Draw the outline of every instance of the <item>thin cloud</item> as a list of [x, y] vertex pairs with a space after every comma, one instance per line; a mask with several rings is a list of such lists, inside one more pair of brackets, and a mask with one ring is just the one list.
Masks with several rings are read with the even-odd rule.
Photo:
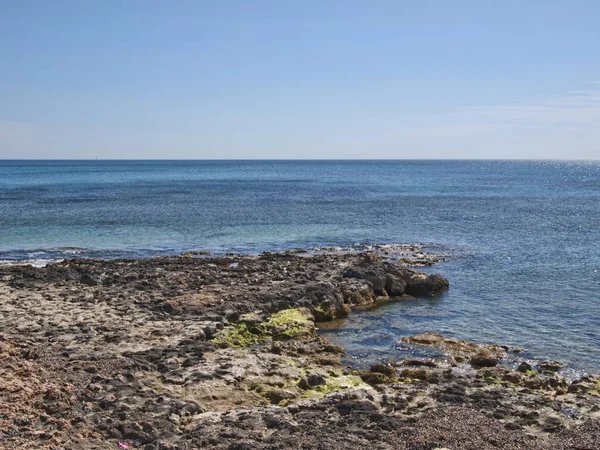
[[546, 99], [512, 104], [475, 107], [470, 107], [455, 112], [428, 118], [427, 123], [410, 134], [416, 137], [438, 137], [442, 136], [451, 137], [480, 135], [510, 128], [526, 129], [531, 127], [548, 126], [570, 129], [582, 127], [600, 126], [600, 90], [587, 89], [571, 91], [565, 94]]
[[566, 94], [545, 100], [513, 105], [508, 105], [479, 108], [469, 108], [468, 112], [487, 119], [503, 123], [537, 124], [541, 123], [558, 125], [562, 124], [587, 125], [600, 123], [600, 91], [580, 90], [570, 92]]

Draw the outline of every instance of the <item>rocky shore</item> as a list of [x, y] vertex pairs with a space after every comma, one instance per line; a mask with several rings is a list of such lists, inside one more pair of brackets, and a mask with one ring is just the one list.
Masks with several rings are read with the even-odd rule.
[[413, 265], [431, 265], [436, 259], [422, 255], [388, 261], [383, 252], [315, 253], [288, 252], [279, 254], [213, 257], [191, 253], [177, 257], [118, 261], [68, 260], [41, 268], [18, 266], [0, 268], [0, 449], [148, 449], [342, 449], [355, 448], [425, 450], [440, 449], [600, 449], [600, 377], [588, 377], [571, 382], [557, 374], [560, 363], [521, 364], [515, 371], [502, 363], [520, 349], [459, 341], [435, 334], [404, 337], [405, 346], [436, 347], [444, 357], [381, 362], [364, 371], [341, 365], [343, 350], [317, 334], [319, 323], [347, 316], [354, 308], [437, 295], [449, 288], [447, 279], [413, 270]]

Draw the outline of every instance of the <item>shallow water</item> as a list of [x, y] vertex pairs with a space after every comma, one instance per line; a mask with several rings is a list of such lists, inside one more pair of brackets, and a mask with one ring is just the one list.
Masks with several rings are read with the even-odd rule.
[[327, 334], [345, 346], [355, 361], [366, 361], [397, 350], [394, 344], [404, 335], [425, 331], [435, 331], [466, 339], [526, 347], [532, 357], [566, 360], [574, 369], [600, 372], [600, 162], [432, 161], [266, 162], [172, 161], [132, 162], [78, 161], [34, 162], [4, 161], [0, 165], [0, 262], [29, 260], [39, 264], [66, 257], [144, 257], [202, 249], [219, 253], [234, 251], [243, 253], [332, 245], [346, 246], [360, 243], [427, 242], [432, 251], [450, 254], [446, 262], [432, 269], [451, 279], [451, 291], [436, 299], [389, 304], [381, 309], [353, 314], [341, 328]]

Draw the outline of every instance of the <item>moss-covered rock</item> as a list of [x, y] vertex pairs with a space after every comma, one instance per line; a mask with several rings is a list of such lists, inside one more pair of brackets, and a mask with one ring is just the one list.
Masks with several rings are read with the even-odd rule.
[[274, 339], [290, 339], [306, 337], [312, 337], [316, 335], [316, 331], [314, 323], [314, 318], [308, 309], [304, 308], [293, 308], [280, 311], [272, 315], [264, 325], [270, 332]]
[[343, 303], [337, 303], [333, 304], [329, 302], [324, 302], [317, 305], [312, 308], [312, 312], [316, 322], [325, 322], [330, 321], [335, 319], [347, 317], [351, 311], [351, 306], [347, 304]]
[[291, 339], [316, 336], [316, 331], [313, 318], [308, 309], [304, 308], [295, 308], [280, 311], [274, 314], [266, 321], [260, 321], [261, 317], [255, 313], [250, 313], [240, 316], [238, 323], [230, 325], [219, 331], [211, 341], [224, 347], [243, 348], [263, 343], [267, 343], [271, 338], [276, 339]]
[[385, 384], [390, 382], [390, 378], [383, 374], [375, 372], [366, 371], [361, 373], [360, 374], [360, 378], [366, 383], [372, 386], [380, 384]]
[[265, 327], [259, 326], [252, 327], [244, 323], [238, 323], [226, 327], [218, 332], [214, 338], [211, 341], [223, 347], [239, 348], [243, 348], [267, 342], [269, 338], [269, 334]]
[[[347, 390], [370, 389], [370, 386], [361, 380], [361, 378], [357, 376], [349, 374], [345, 374], [337, 371], [331, 371], [322, 377], [320, 384], [314, 386], [310, 386], [306, 391], [305, 397], [320, 398], [330, 393]], [[302, 381], [300, 379], [299, 385]]]

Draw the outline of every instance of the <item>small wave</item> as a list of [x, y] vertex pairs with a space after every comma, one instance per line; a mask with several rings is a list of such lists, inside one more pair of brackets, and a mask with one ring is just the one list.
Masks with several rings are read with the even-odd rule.
[[43, 267], [49, 264], [56, 263], [63, 261], [63, 259], [57, 258], [51, 258], [47, 259], [41, 258], [35, 258], [33, 259], [10, 260], [4, 259], [0, 259], [0, 266], [22, 266], [29, 265], [35, 267]]
[[[367, 251], [379, 253], [388, 260], [412, 259], [417, 263], [422, 262], [425, 266], [428, 261], [441, 262], [451, 255], [442, 247], [432, 248], [430, 244], [422, 243], [405, 244], [401, 243], [355, 243], [357, 244], [321, 246], [308, 245], [304, 246], [283, 246], [265, 249], [252, 245], [238, 245], [234, 247], [220, 248], [207, 248], [203, 249], [213, 255], [224, 255], [229, 253], [248, 254], [259, 254], [261, 250], [269, 250], [275, 252], [288, 251], [311, 254], [318, 253], [357, 253]], [[70, 246], [59, 246], [50, 248], [26, 249], [16, 249], [4, 251], [0, 251], [0, 260], [2, 265], [45, 264], [43, 260], [52, 262], [72, 258], [86, 258], [108, 260], [124, 258], [131, 259], [150, 258], [158, 256], [168, 256], [197, 251], [183, 248], [151, 248], [93, 249]]]
[[85, 252], [86, 250], [82, 248], [76, 247], [55, 247], [44, 251], [49, 252], [60, 253], [71, 254], [81, 254]]

